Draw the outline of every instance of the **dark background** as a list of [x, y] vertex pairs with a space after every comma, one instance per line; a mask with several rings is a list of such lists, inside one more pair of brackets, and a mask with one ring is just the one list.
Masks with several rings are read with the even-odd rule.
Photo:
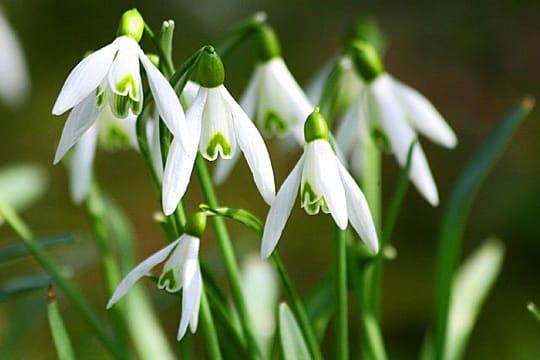
[[[383, 297], [384, 336], [391, 359], [416, 358], [425, 331], [433, 319], [435, 239], [446, 197], [465, 162], [491, 131], [501, 116], [527, 94], [537, 95], [540, 78], [540, 1], [433, 1], [384, 2], [366, 1], [185, 1], [14, 1], [3, 1], [5, 13], [22, 41], [32, 76], [32, 95], [20, 109], [12, 110], [0, 106], [0, 166], [21, 161], [43, 164], [50, 176], [50, 187], [43, 199], [23, 214], [38, 236], [68, 231], [79, 233], [80, 241], [52, 252], [54, 257], [73, 272], [72, 280], [104, 317], [106, 316], [100, 272], [84, 212], [70, 203], [64, 167], [52, 165], [53, 156], [66, 116], [52, 117], [51, 108], [66, 76], [87, 50], [100, 47], [113, 40], [120, 15], [125, 10], [136, 6], [156, 31], [162, 20], [173, 18], [176, 23], [174, 58], [177, 64], [202, 45], [210, 42], [236, 22], [258, 10], [265, 10], [281, 39], [284, 57], [299, 82], [304, 84], [340, 48], [347, 29], [359, 15], [375, 15], [389, 41], [385, 61], [387, 71], [425, 94], [440, 109], [459, 137], [459, 146], [450, 152], [421, 139], [441, 193], [441, 207], [433, 209], [411, 188], [398, 223], [394, 240], [399, 256], [386, 267]], [[503, 271], [478, 320], [466, 355], [467, 359], [534, 359], [540, 357], [540, 329], [524, 308], [529, 300], [539, 301], [540, 215], [539, 112], [534, 109], [480, 192], [473, 207], [465, 235], [464, 254], [490, 235], [498, 235], [508, 247]], [[97, 173], [105, 188], [126, 210], [137, 228], [139, 260], [165, 244], [150, 216], [159, 208], [141, 158], [134, 151], [117, 153], [100, 152], [97, 156]], [[0, 353], [12, 358], [56, 358], [46, 320], [45, 289], [0, 302]], [[296, 286], [306, 295], [331, 266], [328, 222], [319, 217], [309, 217], [297, 206], [278, 247]], [[267, 208], [256, 191], [247, 168], [243, 163], [225, 185], [218, 189], [222, 203], [236, 207], [244, 207], [264, 218]], [[97, 358], [102, 350], [68, 300], [59, 294], [60, 307], [80, 358]], [[254, 58], [250, 42], [225, 59], [227, 86], [237, 98], [248, 80]], [[177, 303], [148, 284], [172, 343], [179, 317]], [[277, 141], [270, 142], [277, 184], [281, 183], [300, 155], [277, 152]], [[257, 240], [243, 228], [232, 225], [231, 230], [239, 256], [258, 250]], [[1, 280], [38, 271], [39, 267], [32, 259], [0, 266]], [[385, 156], [383, 184], [386, 196], [392, 192], [399, 170], [392, 156]], [[203, 256], [222, 270], [210, 231], [203, 241]], [[4, 227], [0, 229], [0, 244], [15, 243], [14, 236]], [[197, 204], [198, 190], [194, 183], [190, 189], [191, 210]], [[154, 51], [146, 38], [141, 44], [148, 51]]]

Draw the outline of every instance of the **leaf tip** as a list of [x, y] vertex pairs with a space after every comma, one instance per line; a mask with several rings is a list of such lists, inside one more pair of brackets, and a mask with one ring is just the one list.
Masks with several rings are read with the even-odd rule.
[[49, 282], [47, 295], [48, 301], [49, 305], [50, 304], [54, 302], [55, 302], [55, 295], [53, 285], [54, 284], [50, 283]]

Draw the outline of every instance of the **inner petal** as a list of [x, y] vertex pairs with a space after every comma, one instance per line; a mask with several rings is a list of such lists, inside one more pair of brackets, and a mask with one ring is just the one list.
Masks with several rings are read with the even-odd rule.
[[111, 89], [117, 94], [123, 96], [127, 96], [133, 101], [137, 102], [141, 100], [141, 81], [139, 65], [138, 50], [138, 45], [134, 40], [127, 38], [120, 38], [116, 41], [119, 41], [118, 51], [110, 69], [108, 78]]
[[316, 163], [317, 159], [313, 150], [308, 146], [305, 153], [306, 154], [302, 176], [300, 193], [301, 197], [301, 207], [310, 215], [317, 215], [322, 207], [323, 213], [329, 213], [329, 210], [321, 189], [318, 178], [316, 175]]

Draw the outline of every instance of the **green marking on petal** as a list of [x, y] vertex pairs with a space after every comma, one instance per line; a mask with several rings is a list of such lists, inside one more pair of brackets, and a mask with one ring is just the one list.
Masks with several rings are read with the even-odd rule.
[[217, 158], [218, 151], [221, 151], [222, 157], [227, 157], [228, 159], [231, 155], [231, 150], [232, 152], [231, 146], [222, 132], [216, 132], [212, 137], [207, 146], [205, 153], [208, 158], [213, 160]]
[[106, 98], [106, 95], [104, 91], [102, 91], [101, 87], [98, 86], [96, 90], [96, 107], [100, 107], [103, 106], [104, 103]]
[[169, 268], [166, 272], [162, 273], [158, 281], [158, 287], [161, 289], [165, 289], [168, 291], [173, 291], [177, 286], [177, 282], [175, 277], [173, 268]]
[[391, 146], [390, 142], [388, 138], [382, 129], [376, 127], [371, 129], [371, 136], [373, 140], [377, 145], [380, 149], [386, 152], [391, 152]]
[[306, 181], [302, 184], [301, 191], [301, 205], [309, 215], [313, 215], [318, 214], [322, 207], [323, 213], [330, 213], [326, 202], [323, 196], [319, 196], [308, 181]]
[[138, 97], [138, 93], [137, 84], [132, 74], [127, 74], [123, 79], [118, 82], [117, 83], [115, 87], [117, 92], [121, 93], [122, 94], [127, 94], [128, 92], [128, 88], [130, 88], [129, 92], [132, 99], [137, 99]]
[[106, 150], [113, 151], [124, 149], [130, 147], [130, 139], [128, 135], [124, 129], [118, 126], [109, 124], [99, 131], [99, 145], [106, 149]]
[[288, 125], [285, 120], [275, 112], [271, 110], [267, 111], [263, 120], [263, 130], [269, 134], [278, 133], [276, 134], [282, 135], [286, 133], [288, 129]]
[[130, 108], [134, 115], [138, 115], [141, 111], [142, 107], [141, 105], [142, 101], [136, 101], [132, 100], [129, 96], [124, 96], [113, 94], [113, 103], [111, 107], [113, 114], [117, 117], [122, 119], [127, 117], [129, 113], [128, 111]]

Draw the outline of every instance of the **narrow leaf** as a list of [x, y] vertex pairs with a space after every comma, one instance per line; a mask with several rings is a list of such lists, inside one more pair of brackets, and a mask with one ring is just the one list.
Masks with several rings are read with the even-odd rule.
[[58, 359], [63, 360], [68, 360], [75, 359], [73, 348], [58, 308], [53, 289], [52, 284], [50, 284], [48, 294], [48, 318], [51, 331], [58, 356]]
[[531, 97], [527, 97], [516, 107], [505, 116], [483, 145], [471, 159], [456, 184], [451, 194], [444, 213], [439, 236], [438, 247], [436, 277], [436, 303], [437, 307], [435, 344], [436, 358], [440, 359], [445, 352], [444, 348], [445, 344], [448, 315], [450, 305], [452, 281], [459, 257], [459, 251], [469, 211], [476, 193], [502, 153], [514, 133], [533, 107], [534, 101]]
[[[16, 244], [16, 245], [4, 247], [5, 248], [0, 249], [0, 263], [3, 262], [13, 260], [25, 256], [31, 256], [30, 251], [26, 245], [22, 244]], [[46, 249], [52, 247], [70, 242], [76, 239], [75, 235], [71, 234], [59, 234], [41, 238], [36, 240], [42, 247]]]
[[293, 314], [286, 303], [281, 303], [279, 309], [279, 324], [281, 345], [284, 359], [287, 360], [298, 360], [311, 359], [307, 346], [303, 338], [299, 327]]
[[42, 273], [40, 274], [34, 274], [26, 276], [13, 279], [10, 281], [1, 285], [0, 286], [0, 302], [1, 302], [10, 298], [13, 296], [23, 294], [37, 289], [41, 289], [47, 286], [51, 282], [51, 277], [47, 274]]
[[452, 296], [450, 305], [448, 325], [444, 359], [448, 360], [461, 359], [475, 322], [479, 312], [502, 267], [504, 252], [504, 245], [499, 239], [488, 239], [471, 255], [465, 261], [458, 270], [454, 278]]
[[305, 301], [305, 306], [308, 317], [316, 333], [318, 339], [321, 340], [324, 336], [330, 320], [335, 310], [335, 304], [334, 287], [332, 279], [332, 273], [330, 276], [326, 277], [312, 292]]

